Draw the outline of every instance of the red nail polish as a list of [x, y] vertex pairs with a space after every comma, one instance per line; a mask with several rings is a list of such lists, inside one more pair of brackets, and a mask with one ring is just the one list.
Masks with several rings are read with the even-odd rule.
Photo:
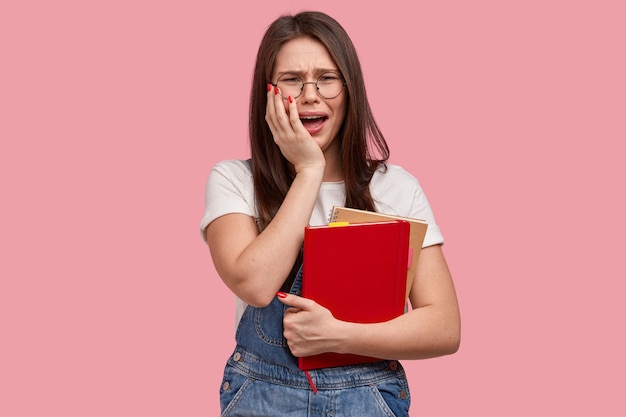
[[279, 92], [278, 87], [274, 87], [274, 92], [276, 96]]
[[283, 292], [278, 291], [276, 295], [280, 298], [286, 298], [287, 296], [287, 294]]
[[292, 96], [289, 96], [288, 98], [290, 103], [293, 103], [293, 99]]
[[268, 92], [271, 91], [272, 86], [269, 82], [267, 85], [267, 90]]

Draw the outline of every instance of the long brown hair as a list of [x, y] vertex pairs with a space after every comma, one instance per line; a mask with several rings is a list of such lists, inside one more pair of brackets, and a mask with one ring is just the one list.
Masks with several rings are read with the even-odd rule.
[[345, 206], [374, 211], [374, 203], [369, 190], [369, 183], [375, 171], [389, 159], [389, 149], [382, 133], [374, 120], [366, 95], [364, 79], [355, 47], [345, 30], [336, 20], [321, 12], [306, 11], [293, 15], [282, 15], [269, 26], [261, 42], [257, 55], [251, 94], [249, 130], [255, 195], [261, 230], [267, 226], [280, 207], [294, 178], [289, 162], [284, 158], [274, 140], [265, 118], [268, 82], [272, 82], [271, 78], [277, 53], [283, 44], [292, 39], [305, 36], [315, 39], [326, 47], [345, 80], [348, 97], [346, 118], [335, 140], [339, 141], [346, 194]]

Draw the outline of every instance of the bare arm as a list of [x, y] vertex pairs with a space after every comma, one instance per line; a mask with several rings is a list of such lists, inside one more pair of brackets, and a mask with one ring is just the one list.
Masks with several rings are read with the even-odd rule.
[[336, 320], [329, 311], [310, 300], [290, 295], [281, 299], [284, 303], [296, 307], [287, 311], [284, 321], [286, 337], [295, 356], [307, 356], [324, 352], [351, 353], [389, 359], [420, 359], [445, 355], [457, 352], [460, 341], [460, 318], [456, 294], [450, 273], [439, 245], [422, 249], [420, 256], [416, 276], [410, 295], [413, 310], [395, 319], [383, 323], [365, 324], [350, 323]]
[[269, 303], [281, 286], [291, 269], [300, 249], [303, 239], [304, 228], [308, 223], [321, 181], [321, 173], [312, 172], [298, 174], [276, 216], [263, 232], [259, 234], [257, 226], [251, 217], [243, 214], [228, 214], [213, 221], [207, 229], [207, 239], [214, 264], [218, 273], [227, 286], [243, 301], [254, 306], [263, 306]]
[[227, 286], [243, 301], [254, 306], [263, 306], [269, 304], [288, 275], [299, 252], [304, 237], [304, 228], [308, 223], [322, 182], [325, 166], [324, 156], [319, 146], [304, 128], [300, 121], [295, 103], [291, 103], [288, 116], [281, 96], [268, 90], [268, 103], [266, 117], [276, 143], [285, 157], [294, 165], [296, 176], [281, 206], [270, 224], [260, 233], [252, 218], [242, 214], [227, 214], [213, 221], [206, 229], [206, 235], [214, 264], [218, 273]]

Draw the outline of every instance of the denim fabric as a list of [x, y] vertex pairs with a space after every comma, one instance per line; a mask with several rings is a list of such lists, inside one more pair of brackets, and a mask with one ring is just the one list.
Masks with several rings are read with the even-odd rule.
[[[347, 417], [392, 417], [408, 416], [410, 395], [405, 373], [400, 363], [396, 361], [380, 361], [372, 363], [308, 371], [318, 392], [313, 391], [306, 374], [297, 367], [297, 359], [291, 353], [283, 334], [283, 313], [287, 307], [275, 298], [268, 307], [258, 308], [248, 306], [242, 317], [236, 333], [237, 346], [226, 364], [220, 394], [222, 417], [291, 416], [313, 417], [320, 416]], [[301, 268], [290, 292], [300, 294], [302, 275]]]

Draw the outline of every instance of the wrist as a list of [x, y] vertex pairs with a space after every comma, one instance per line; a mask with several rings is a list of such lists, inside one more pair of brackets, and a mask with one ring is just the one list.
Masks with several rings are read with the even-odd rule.
[[323, 177], [324, 172], [325, 168], [324, 162], [319, 164], [315, 164], [296, 166], [294, 168], [296, 175], [303, 175], [315, 177]]
[[346, 354], [354, 353], [355, 350], [353, 345], [356, 339], [356, 335], [358, 335], [358, 324], [349, 322], [341, 321], [337, 321], [338, 325], [335, 331], [336, 348], [333, 351], [337, 353]]

